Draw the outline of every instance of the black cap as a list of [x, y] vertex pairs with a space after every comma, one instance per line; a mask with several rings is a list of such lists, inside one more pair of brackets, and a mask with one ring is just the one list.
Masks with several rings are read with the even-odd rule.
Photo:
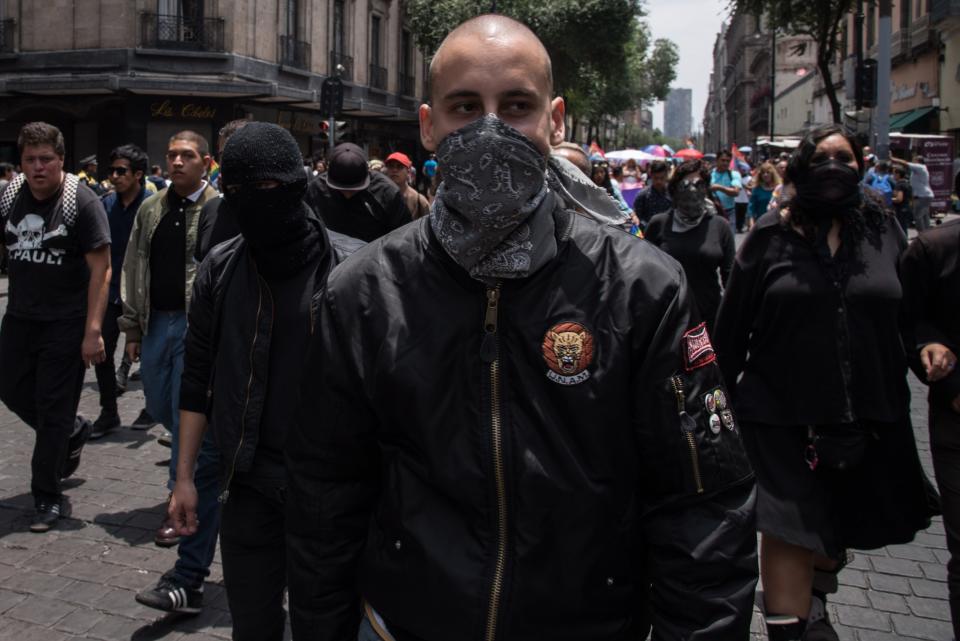
[[367, 188], [370, 182], [367, 157], [364, 151], [354, 143], [342, 143], [335, 148], [330, 156], [328, 163], [328, 168], [325, 179], [330, 188], [341, 190], [362, 190]]

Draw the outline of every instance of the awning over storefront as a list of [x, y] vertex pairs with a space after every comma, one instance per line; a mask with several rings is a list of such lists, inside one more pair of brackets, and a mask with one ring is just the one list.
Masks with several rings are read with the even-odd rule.
[[935, 107], [922, 107], [914, 110], [891, 114], [889, 128], [890, 132], [930, 133], [929, 126], [926, 119], [937, 110]]

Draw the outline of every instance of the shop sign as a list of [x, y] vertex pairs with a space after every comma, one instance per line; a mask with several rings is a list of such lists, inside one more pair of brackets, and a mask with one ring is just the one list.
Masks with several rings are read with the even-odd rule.
[[152, 103], [150, 106], [150, 114], [152, 118], [169, 119], [180, 119], [211, 120], [216, 117], [217, 109], [218, 108], [200, 103], [185, 103], [175, 102], [169, 98], [164, 100]]

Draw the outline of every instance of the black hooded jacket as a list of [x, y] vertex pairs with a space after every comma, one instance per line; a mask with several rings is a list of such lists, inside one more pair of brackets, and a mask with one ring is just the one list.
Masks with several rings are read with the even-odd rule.
[[447, 256], [424, 218], [370, 244], [333, 272], [319, 301], [301, 397], [300, 421], [288, 434], [287, 554], [291, 616], [294, 639], [345, 641], [356, 639], [361, 600], [368, 602], [399, 640], [609, 641], [641, 638], [652, 623], [653, 639], [748, 640], [757, 573], [753, 478], [731, 413], [722, 425], [718, 400], [726, 407], [722, 378], [678, 263], [648, 243], [564, 209], [554, 204], [559, 255], [533, 275], [485, 288]]

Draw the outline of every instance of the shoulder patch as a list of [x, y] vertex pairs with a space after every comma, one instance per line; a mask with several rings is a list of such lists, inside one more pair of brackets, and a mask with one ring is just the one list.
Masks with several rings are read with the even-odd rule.
[[717, 359], [704, 322], [684, 333], [682, 338], [685, 370], [689, 372], [709, 364]]
[[593, 336], [583, 325], [573, 322], [563, 322], [554, 325], [545, 334], [542, 345], [542, 355], [549, 369], [546, 373], [547, 377], [554, 382], [563, 385], [574, 385], [584, 382], [591, 376], [587, 369], [592, 361], [594, 349]]

